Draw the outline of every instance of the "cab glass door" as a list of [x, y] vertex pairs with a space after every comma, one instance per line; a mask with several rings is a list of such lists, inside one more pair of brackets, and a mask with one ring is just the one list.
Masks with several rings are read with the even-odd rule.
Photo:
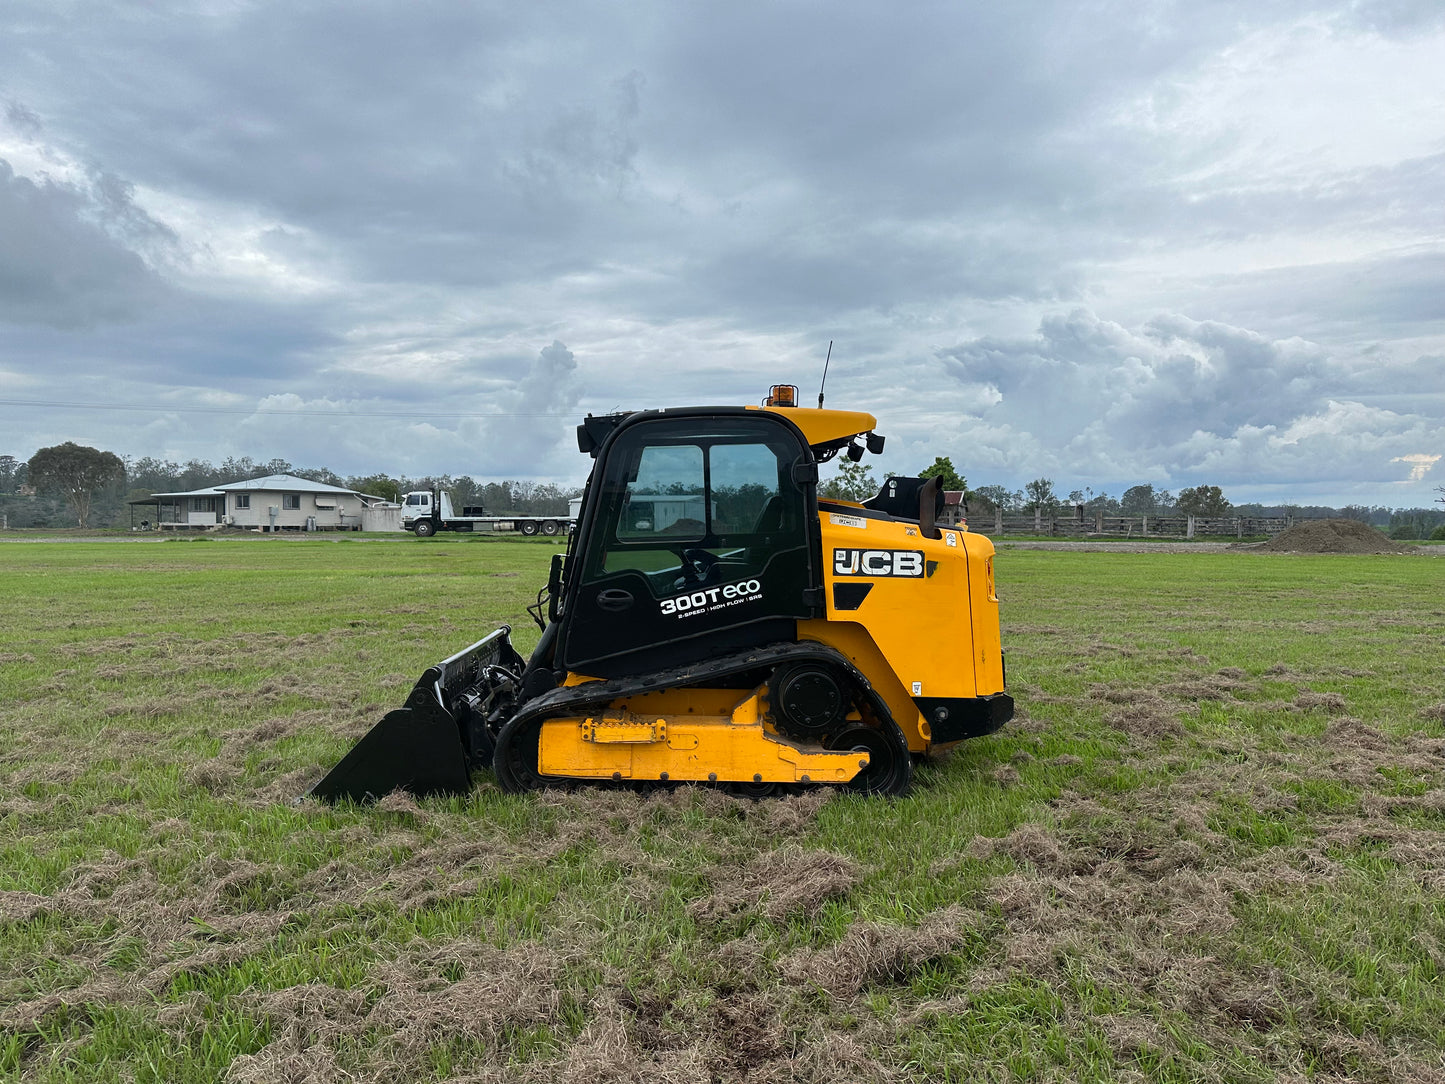
[[602, 465], [599, 504], [580, 553], [581, 577], [570, 615], [563, 655], [567, 668], [604, 676], [702, 657], [710, 652], [793, 637], [792, 620], [812, 615], [805, 590], [814, 585], [812, 492], [793, 480], [793, 467], [808, 452], [791, 429], [766, 414], [729, 417], [655, 419], [633, 424], [612, 442]]

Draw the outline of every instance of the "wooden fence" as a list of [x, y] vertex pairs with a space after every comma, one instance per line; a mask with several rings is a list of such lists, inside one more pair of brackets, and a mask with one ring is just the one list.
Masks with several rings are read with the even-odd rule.
[[1188, 539], [1204, 537], [1274, 537], [1294, 524], [1294, 517], [1251, 517], [1239, 516], [1203, 517], [1188, 515], [1142, 516], [1133, 517], [1087, 513], [1083, 508], [1050, 511], [1040, 510], [1030, 514], [1006, 514], [1000, 509], [991, 514], [968, 516], [969, 530], [993, 536], [1013, 534], [1045, 535], [1066, 538], [1151, 539]]

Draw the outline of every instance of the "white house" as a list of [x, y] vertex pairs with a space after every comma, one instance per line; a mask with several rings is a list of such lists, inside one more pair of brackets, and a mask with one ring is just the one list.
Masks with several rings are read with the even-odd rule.
[[361, 530], [363, 525], [363, 512], [372, 505], [384, 503], [381, 498], [340, 487], [284, 474], [280, 474], [219, 485], [212, 488], [224, 495], [224, 523], [229, 526], [267, 531], [288, 530]]
[[155, 505], [154, 520], [142, 523], [163, 528], [218, 528], [224, 526], [269, 532], [283, 530], [400, 530], [399, 509], [378, 497], [290, 475], [279, 474], [184, 492], [155, 494], [129, 503], [133, 506]]

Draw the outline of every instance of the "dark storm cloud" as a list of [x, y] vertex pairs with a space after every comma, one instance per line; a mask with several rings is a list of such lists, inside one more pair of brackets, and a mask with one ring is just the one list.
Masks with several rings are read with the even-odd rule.
[[[66, 28], [65, 36], [46, 35], [56, 63], [96, 62], [100, 68], [67, 95], [48, 94], [54, 124], [77, 134], [95, 157], [153, 186], [232, 202], [323, 232], [361, 277], [498, 281], [573, 265], [556, 247], [564, 240], [629, 232], [619, 191], [628, 184], [638, 92], [626, 66], [575, 68], [567, 55], [604, 44], [611, 19], [582, 20], [572, 40], [549, 18], [436, 3], [410, 4], [230, 5], [171, 18], [138, 14]], [[109, 97], [79, 105], [101, 83]], [[123, 121], [136, 114], [147, 117], [141, 129]]]
[[158, 301], [165, 291], [159, 279], [128, 243], [142, 232], [151, 238], [157, 235], [146, 218], [135, 209], [124, 186], [107, 177], [92, 192], [51, 180], [37, 182], [16, 175], [8, 162], [0, 159], [0, 308], [0, 322], [74, 328], [135, 317], [141, 309]]
[[[228, 199], [322, 232], [361, 278], [483, 284], [597, 269], [600, 264], [677, 261], [690, 288], [655, 298], [684, 315], [731, 296], [744, 308], [758, 293], [799, 313], [978, 290], [983, 296], [1047, 296], [1070, 263], [1106, 244], [1095, 235], [1120, 215], [1166, 225], [1179, 208], [1163, 198], [1151, 217], [1144, 194], [1122, 200], [1116, 184], [1156, 148], [1126, 147], [1134, 162], [1103, 162], [1072, 139], [1096, 107], [1227, 41], [1249, 7], [1217, 4], [1141, 19], [1122, 6], [1057, 3], [1019, 9], [925, 5], [878, 18], [873, 4], [643, 8], [623, 25], [601, 7], [574, 7], [570, 28], [533, 9], [472, 10], [448, 5], [237, 5], [175, 18], [141, 15], [69, 28], [55, 61], [98, 61], [108, 98], [88, 111], [57, 102], [57, 121], [118, 172], [156, 186]], [[1002, 219], [1017, 219], [1019, 236], [1002, 243], [992, 232]], [[984, 259], [997, 277], [958, 271]], [[121, 113], [146, 116], [143, 130], [121, 122]]]
[[[1056, 3], [1013, 6], [918, 5], [879, 18], [874, 4], [641, 7], [622, 23], [604, 6], [573, 6], [566, 28], [542, 9], [372, 4], [228, 5], [169, 18], [144, 14], [68, 27], [52, 59], [95, 62], [108, 99], [86, 112], [51, 97], [59, 121], [115, 171], [151, 185], [231, 200], [321, 232], [352, 274], [368, 280], [484, 285], [596, 272], [610, 264], [673, 264], [672, 286], [647, 299], [661, 318], [690, 315], [730, 298], [742, 310], [764, 297], [784, 325], [820, 311], [976, 293], [980, 296], [1057, 297], [1081, 276], [1078, 265], [1178, 234], [1247, 232], [1280, 213], [1265, 194], [1242, 207], [1236, 195], [1186, 199], [1159, 174], [1160, 141], [1097, 132], [1096, 110], [1196, 61], [1268, 17], [1245, 4], [1171, 5], [1142, 14], [1132, 5]], [[1318, 200], [1292, 191], [1273, 201], [1297, 208]], [[122, 122], [121, 114], [146, 116], [143, 130]]]

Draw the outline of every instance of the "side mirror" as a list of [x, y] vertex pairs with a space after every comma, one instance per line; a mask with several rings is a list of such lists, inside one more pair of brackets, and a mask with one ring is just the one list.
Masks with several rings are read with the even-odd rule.
[[564, 553], [554, 553], [552, 556], [547, 588], [548, 594], [548, 622], [557, 622], [561, 612], [561, 600], [565, 582], [564, 569], [566, 557]]

